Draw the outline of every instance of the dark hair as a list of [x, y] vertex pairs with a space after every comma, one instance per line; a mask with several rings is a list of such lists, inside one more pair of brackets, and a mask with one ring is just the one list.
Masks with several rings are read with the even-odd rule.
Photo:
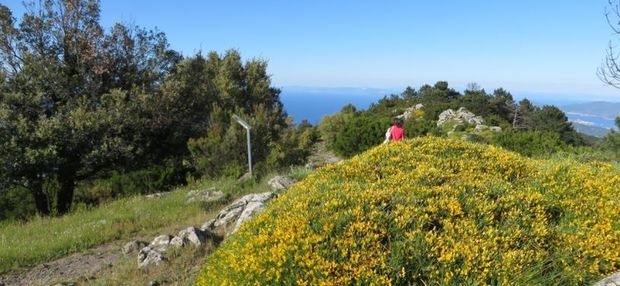
[[393, 124], [394, 124], [400, 127], [402, 127], [403, 123], [403, 119], [402, 118], [396, 117], [395, 119], [394, 117]]

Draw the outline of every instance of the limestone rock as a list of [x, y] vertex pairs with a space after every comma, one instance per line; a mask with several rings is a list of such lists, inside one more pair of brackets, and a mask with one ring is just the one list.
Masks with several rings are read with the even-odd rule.
[[454, 121], [458, 124], [461, 123], [465, 123], [473, 125], [480, 125], [484, 123], [483, 118], [474, 114], [468, 110], [464, 107], [460, 107], [456, 112], [452, 109], [448, 109], [440, 113], [437, 123], [437, 127], [441, 127], [450, 121]]
[[437, 125], [439, 127], [443, 126], [446, 122], [450, 120], [454, 120], [456, 118], [456, 114], [452, 109], [448, 109], [440, 113], [438, 118]]
[[274, 177], [268, 181], [268, 185], [270, 186], [272, 190], [277, 191], [281, 190], [285, 190], [287, 189], [294, 184], [298, 182], [297, 181], [289, 177], [285, 176], [276, 176]]
[[264, 208], [265, 203], [277, 195], [273, 192], [267, 192], [263, 193], [251, 194], [242, 197], [235, 201], [218, 213], [215, 219], [202, 226], [201, 229], [206, 230], [216, 230], [221, 233], [222, 231], [224, 236], [229, 236], [238, 230], [241, 224]]
[[234, 233], [239, 230], [240, 226], [246, 221], [262, 210], [265, 206], [263, 202], [259, 202], [251, 201], [246, 206], [242, 212], [239, 216], [233, 229], [231, 233], [231, 234]]
[[207, 189], [203, 190], [194, 190], [190, 191], [187, 195], [187, 203], [196, 202], [212, 202], [220, 200], [226, 195], [222, 192], [213, 187]]
[[414, 112], [423, 108], [425, 106], [422, 104], [416, 104], [415, 106], [407, 108], [404, 112], [404, 113], [397, 116], [395, 117], [398, 118], [406, 120], [410, 118]]
[[489, 129], [489, 127], [485, 125], [481, 124], [477, 124], [479, 125], [476, 125], [473, 131], [475, 133], [479, 133], [485, 130]]
[[144, 268], [148, 266], [153, 264], [155, 265], [159, 265], [166, 260], [162, 253], [161, 252], [157, 250], [147, 246], [140, 250], [139, 254], [138, 255], [138, 264], [139, 268]]
[[126, 243], [122, 248], [122, 253], [125, 255], [131, 254], [140, 250], [148, 245], [148, 243], [143, 241], [137, 240], [133, 240], [133, 241]]
[[180, 238], [184, 245], [188, 243], [190, 243], [196, 246], [198, 246], [203, 245], [206, 241], [209, 235], [207, 232], [197, 228], [193, 226], [192, 226], [182, 230], [178, 233], [177, 237]]
[[501, 132], [502, 130], [502, 128], [498, 126], [491, 126], [489, 129], [494, 132]]
[[214, 222], [217, 220], [215, 219], [210, 219], [201, 226], [200, 229], [204, 231], [212, 231], [214, 227]]
[[160, 193], [155, 193], [147, 195], [145, 197], [150, 199], [163, 197], [168, 195], [171, 193], [169, 192], [158, 192]]
[[160, 252], [165, 252], [170, 244], [171, 240], [173, 237], [169, 235], [161, 235], [157, 237], [149, 244], [148, 248], [149, 247], [152, 249], [158, 250]]
[[618, 272], [614, 274], [594, 284], [594, 286], [620, 286], [620, 272]]
[[186, 243], [185, 242], [181, 237], [176, 236], [172, 238], [169, 244], [169, 245], [173, 247], [178, 248], [185, 246]]

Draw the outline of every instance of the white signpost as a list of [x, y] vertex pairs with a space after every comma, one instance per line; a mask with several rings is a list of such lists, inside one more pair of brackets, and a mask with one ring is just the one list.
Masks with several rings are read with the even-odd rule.
[[251, 178], [252, 176], [252, 164], [251, 147], [251, 143], [250, 134], [251, 126], [245, 121], [238, 116], [233, 114], [232, 117], [235, 120], [246, 129], [247, 135], [247, 144], [248, 162], [249, 174]]

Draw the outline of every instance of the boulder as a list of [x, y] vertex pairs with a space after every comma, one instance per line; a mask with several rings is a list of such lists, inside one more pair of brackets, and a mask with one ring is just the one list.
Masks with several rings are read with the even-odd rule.
[[276, 176], [274, 177], [268, 181], [268, 184], [274, 192], [275, 191], [285, 190], [287, 189], [291, 186], [298, 182], [296, 180], [286, 176]]
[[173, 247], [178, 248], [185, 246], [186, 244], [185, 240], [180, 237], [176, 236], [172, 238], [169, 245]]
[[440, 113], [437, 123], [437, 126], [440, 127], [444, 126], [447, 122], [452, 121], [456, 122], [457, 124], [464, 123], [475, 125], [482, 125], [484, 122], [483, 118], [474, 114], [466, 109], [465, 107], [460, 107], [456, 112], [452, 109], [448, 109]]
[[473, 113], [469, 111], [464, 107], [460, 107], [456, 113], [457, 118], [462, 122], [465, 122], [472, 125], [477, 125], [482, 124], [485, 122], [484, 121], [481, 116], [477, 116]]
[[241, 224], [250, 218], [264, 208], [264, 204], [276, 196], [276, 193], [272, 192], [267, 192], [263, 193], [251, 194], [242, 197], [235, 201], [218, 213], [215, 219], [201, 226], [201, 230], [212, 230], [222, 234], [225, 236], [229, 236], [238, 230]]
[[181, 239], [183, 243], [182, 245], [186, 245], [186, 244], [190, 243], [196, 246], [199, 246], [204, 244], [210, 235], [207, 231], [202, 230], [193, 226], [187, 228], [182, 230], [178, 233], [177, 237]]
[[439, 127], [443, 126], [447, 121], [451, 120], [455, 120], [456, 116], [456, 113], [451, 109], [447, 109], [439, 114], [437, 124], [438, 128]]
[[502, 130], [502, 128], [498, 126], [491, 126], [489, 129], [494, 132], [501, 132]]
[[149, 247], [152, 249], [158, 250], [160, 252], [165, 252], [170, 244], [171, 240], [173, 237], [169, 235], [161, 235], [157, 237], [149, 244], [148, 248]]
[[226, 195], [222, 192], [213, 187], [210, 188], [202, 190], [194, 190], [190, 191], [187, 195], [187, 203], [198, 202], [212, 202], [220, 200]]
[[476, 125], [473, 131], [473, 132], [478, 133], [479, 133], [485, 130], [489, 129], [489, 127], [488, 126], [481, 124], [477, 124], [479, 125]]
[[253, 202], [248, 202], [248, 203], [242, 212], [239, 216], [233, 229], [230, 233], [230, 234], [234, 233], [239, 230], [240, 226], [246, 221], [253, 217], [253, 216], [261, 211], [265, 206], [263, 202], [257, 202], [251, 201]]
[[620, 272], [618, 272], [594, 284], [594, 286], [620, 286]]
[[139, 254], [138, 255], [138, 267], [142, 269], [150, 265], [159, 265], [166, 260], [162, 253], [156, 249], [147, 246], [140, 250]]
[[133, 240], [133, 241], [126, 243], [122, 248], [122, 253], [125, 255], [131, 254], [140, 250], [148, 245], [148, 243], [143, 241], [137, 240]]
[[201, 226], [200, 229], [204, 231], [212, 231], [214, 227], [214, 222], [215, 224], [216, 219], [210, 219]]

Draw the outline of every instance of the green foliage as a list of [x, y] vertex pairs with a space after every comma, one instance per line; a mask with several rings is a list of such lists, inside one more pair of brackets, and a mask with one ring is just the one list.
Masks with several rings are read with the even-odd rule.
[[349, 157], [369, 149], [384, 141], [385, 137], [384, 136], [386, 129], [390, 126], [390, 122], [389, 118], [378, 117], [367, 113], [356, 113], [347, 124], [340, 129], [335, 141], [333, 143], [334, 150], [341, 156]]
[[33, 198], [28, 192], [23, 190], [18, 187], [13, 187], [11, 188], [0, 192], [0, 221], [7, 220], [23, 220], [28, 218], [37, 213]]
[[[61, 214], [70, 211], [76, 182], [119, 164], [142, 161], [136, 159], [147, 152], [149, 137], [140, 132], [151, 127], [145, 122], [145, 104], [153, 101], [151, 93], [159, 87], [167, 73], [173, 69], [180, 56], [169, 49], [165, 36], [160, 32], [116, 25], [108, 34], [99, 23], [100, 13], [98, 0], [46, 1], [27, 10], [18, 24], [7, 7], [0, 5], [0, 55], [0, 66], [3, 76], [3, 86], [0, 90], [0, 136], [0, 159], [5, 163], [0, 175], [5, 183], [23, 186], [31, 192], [39, 212], [44, 215], [54, 212]], [[54, 198], [49, 197], [42, 191], [46, 178], [53, 178], [60, 184]]]
[[75, 198], [76, 204], [97, 205], [113, 199], [137, 195], [143, 195], [167, 191], [176, 186], [182, 185], [186, 183], [186, 174], [188, 170], [178, 164], [170, 164], [166, 166], [152, 166], [148, 168], [139, 170], [125, 172], [117, 171], [111, 171], [109, 175], [106, 174], [105, 178], [84, 183], [77, 187]]
[[490, 138], [490, 143], [494, 145], [500, 146], [509, 150], [514, 151], [528, 157], [539, 156], [546, 156], [561, 151], [566, 150], [567, 146], [560, 138], [560, 137], [557, 133], [537, 131], [524, 131], [506, 130], [495, 134]]
[[[405, 130], [408, 138], [430, 134], [444, 137], [449, 131], [459, 138], [466, 135], [469, 141], [482, 142], [496, 144], [529, 156], [538, 156], [563, 150], [569, 145], [578, 147], [587, 143], [573, 127], [563, 112], [554, 106], [535, 107], [527, 98], [515, 104], [511, 94], [502, 88], [496, 89], [490, 95], [474, 83], [462, 94], [450, 88], [447, 82], [439, 81], [434, 86], [424, 85], [418, 90], [408, 87], [399, 95], [386, 96], [377, 102], [372, 104], [368, 110], [354, 113], [339, 113], [325, 117], [319, 126], [322, 136], [330, 148], [340, 155], [351, 156], [365, 150], [370, 146], [381, 142], [378, 125], [388, 122], [393, 118], [419, 103], [424, 105], [421, 112], [422, 118], [418, 116], [408, 120], [405, 124]], [[440, 113], [448, 109], [456, 110], [460, 107], [464, 107], [478, 116], [483, 116], [486, 126], [499, 126], [504, 130], [515, 129], [509, 133], [497, 135], [490, 131], [484, 131], [478, 134], [469, 134], [475, 126], [453, 122], [448, 122], [440, 128], [435, 126]], [[390, 125], [386, 124], [384, 130]]]

